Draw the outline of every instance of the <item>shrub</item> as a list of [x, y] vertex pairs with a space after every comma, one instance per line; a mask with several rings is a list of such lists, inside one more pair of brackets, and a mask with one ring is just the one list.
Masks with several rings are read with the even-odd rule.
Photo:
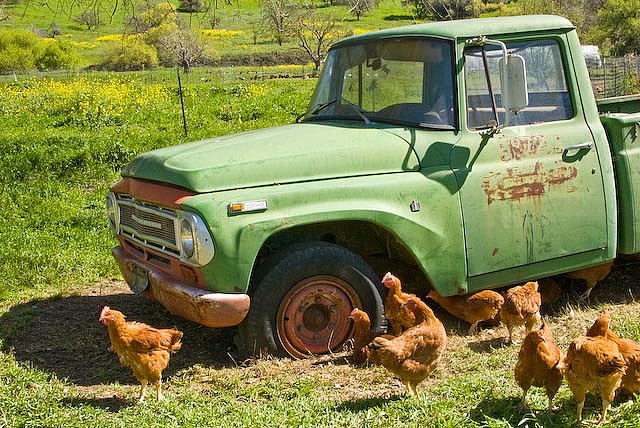
[[621, 90], [622, 94], [620, 95], [626, 95], [637, 94], [640, 90], [640, 79], [638, 75], [635, 70], [632, 69], [623, 77], [621, 86], [623, 86]]
[[29, 31], [23, 30], [12, 30], [4, 29], [0, 31], [0, 72], [23, 71], [33, 70], [36, 66], [36, 60], [41, 54], [43, 47], [41, 40], [36, 35]]
[[131, 31], [138, 33], [144, 33], [155, 27], [170, 23], [175, 23], [177, 19], [177, 14], [172, 4], [167, 2], [154, 5], [148, 3], [142, 7], [140, 13], [135, 14], [128, 19], [128, 26]]
[[50, 40], [44, 44], [44, 48], [41, 55], [37, 58], [36, 63], [37, 68], [43, 70], [50, 70], [64, 68], [70, 68], [74, 66], [78, 63], [78, 57], [69, 44], [51, 39], [47, 39]]
[[42, 39], [30, 31], [20, 30], [0, 30], [0, 72], [22, 72], [37, 69], [44, 70], [48, 70], [71, 67], [77, 63], [78, 57], [70, 44], [58, 40], [50, 39]]
[[137, 38], [126, 38], [119, 42], [112, 42], [107, 46], [103, 61], [101, 62], [100, 67], [107, 70], [116, 71], [125, 71], [142, 70], [158, 66], [158, 57], [155, 48], [145, 43], [141, 40]]

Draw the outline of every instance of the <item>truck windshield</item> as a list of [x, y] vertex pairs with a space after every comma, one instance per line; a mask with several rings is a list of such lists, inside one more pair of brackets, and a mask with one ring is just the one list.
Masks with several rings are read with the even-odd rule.
[[455, 129], [452, 45], [448, 40], [415, 36], [411, 37], [396, 37], [365, 41], [333, 49], [330, 52], [303, 120], [308, 121], [336, 119], [357, 120], [367, 122], [379, 122], [439, 129]]

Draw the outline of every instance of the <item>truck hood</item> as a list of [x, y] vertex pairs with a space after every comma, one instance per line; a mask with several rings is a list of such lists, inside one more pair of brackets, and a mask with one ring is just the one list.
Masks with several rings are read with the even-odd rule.
[[267, 185], [344, 177], [419, 170], [419, 161], [408, 141], [409, 133], [403, 128], [378, 124], [374, 127], [352, 122], [322, 122], [293, 124], [247, 132], [193, 142], [147, 152], [137, 157], [122, 170], [124, 176], [146, 179], [175, 185], [199, 193]]

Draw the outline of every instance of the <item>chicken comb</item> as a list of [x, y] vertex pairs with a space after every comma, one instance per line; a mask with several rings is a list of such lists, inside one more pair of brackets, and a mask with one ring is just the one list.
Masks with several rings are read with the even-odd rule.
[[105, 305], [102, 309], [100, 315], [100, 319], [101, 319], [105, 316], [108, 311], [110, 311], [110, 307]]
[[354, 308], [350, 314], [351, 316], [355, 315], [360, 312], [362, 311], [358, 308]]
[[387, 272], [384, 276], [382, 280], [382, 283], [388, 288], [394, 286], [398, 284], [398, 278], [389, 272]]

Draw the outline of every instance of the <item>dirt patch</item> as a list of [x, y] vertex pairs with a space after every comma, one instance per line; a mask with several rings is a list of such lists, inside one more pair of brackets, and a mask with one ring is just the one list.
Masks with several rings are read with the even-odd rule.
[[107, 305], [122, 312], [131, 320], [144, 322], [159, 328], [175, 327], [184, 332], [183, 348], [173, 355], [169, 366], [165, 372], [166, 377], [195, 364], [213, 367], [221, 367], [234, 364], [228, 354], [233, 348], [234, 329], [210, 329], [171, 315], [157, 302], [132, 294], [125, 282], [104, 281], [69, 295], [31, 302], [13, 307], [0, 318], [0, 331], [7, 332], [6, 346], [11, 348], [17, 360], [30, 362], [37, 367], [80, 386], [88, 386], [105, 382], [136, 383], [129, 368], [120, 365], [115, 354], [108, 352], [109, 340], [106, 328], [97, 320], [102, 306]]

